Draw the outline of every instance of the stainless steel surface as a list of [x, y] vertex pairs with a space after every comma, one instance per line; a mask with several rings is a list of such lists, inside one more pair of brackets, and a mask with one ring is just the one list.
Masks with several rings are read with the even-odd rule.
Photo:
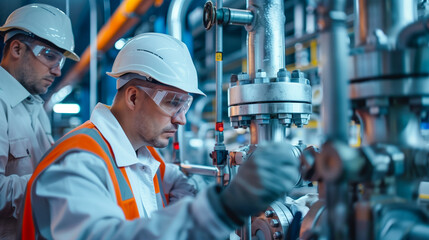
[[348, 94], [347, 90], [347, 79], [348, 65], [346, 60], [348, 56], [349, 48], [345, 39], [348, 38], [346, 26], [345, 0], [339, 0], [335, 1], [323, 1], [323, 6], [319, 7], [320, 20], [322, 28], [319, 36], [320, 46], [320, 54], [323, 71], [321, 77], [323, 91], [322, 118], [323, 130], [327, 139], [336, 139], [342, 141], [347, 142], [348, 138], [348, 117], [347, 113], [349, 108]]
[[353, 100], [365, 99], [378, 97], [379, 98], [387, 97], [406, 98], [429, 97], [429, 74], [428, 76], [416, 77], [408, 77], [396, 79], [379, 79], [375, 80], [358, 82], [350, 84], [350, 98]]
[[260, 124], [256, 122], [258, 121], [252, 121], [250, 127], [251, 140], [250, 141], [251, 144], [260, 144], [264, 142], [281, 142], [285, 141], [286, 137], [286, 127], [284, 124], [280, 123], [280, 119], [269, 119], [266, 124]]
[[[397, 39], [400, 31], [404, 27], [417, 19], [417, 1], [415, 0], [366, 0], [355, 0], [355, 23], [354, 27], [356, 47], [361, 46], [370, 45], [377, 48], [395, 49]], [[373, 34], [378, 30], [380, 30], [386, 38], [384, 42]]]
[[233, 25], [246, 25], [251, 24], [254, 18], [254, 16], [252, 12], [248, 10], [247, 10], [225, 8], [224, 15], [226, 14], [228, 15], [228, 19], [224, 21], [226, 21], [226, 23]]
[[417, 147], [422, 146], [423, 141], [420, 130], [420, 116], [414, 112], [412, 112], [409, 106], [389, 106], [385, 112], [380, 114], [372, 114], [366, 110], [356, 110], [357, 113], [362, 123], [364, 132], [362, 142], [363, 146], [379, 143], [393, 144], [404, 147]]
[[[427, 75], [429, 74], [429, 69], [426, 64], [429, 51], [427, 47], [426, 48], [418, 48], [402, 50], [395, 50], [389, 51], [385, 50], [379, 51], [374, 51], [360, 52], [359, 50], [353, 49], [351, 59], [352, 68], [349, 75], [350, 79], [354, 81], [363, 79], [364, 80], [378, 79], [383, 78], [387, 79], [391, 78], [408, 77], [420, 77], [416, 74]], [[407, 76], [412, 75], [414, 76]]]
[[[271, 131], [275, 129], [264, 126], [261, 128], [255, 126], [280, 122], [284, 126], [289, 127], [293, 124], [299, 127], [308, 123], [312, 109], [311, 103], [312, 99], [311, 87], [309, 84], [309, 80], [305, 78], [303, 73], [298, 70], [293, 71], [291, 75], [286, 69], [282, 68], [277, 72], [276, 77], [269, 79], [264, 71], [258, 71], [253, 81], [247, 73], [242, 73], [231, 77], [230, 87], [228, 90], [228, 103], [229, 107], [228, 111], [232, 126], [235, 128], [242, 127], [246, 128], [253, 125], [252, 129], [258, 129], [258, 131], [251, 131], [251, 133], [258, 133], [258, 136], [277, 136], [277, 133], [271, 132], [262, 133], [263, 129], [266, 131]], [[279, 119], [280, 121], [272, 121], [272, 119]], [[251, 138], [256, 142], [258, 141], [252, 136]]]
[[[419, 45], [419, 40], [426, 37], [429, 32], [429, 18], [427, 17], [426, 17], [421, 20], [412, 23], [403, 28], [398, 35], [397, 46], [398, 49], [403, 49], [407, 47], [412, 47], [418, 45]], [[422, 43], [426, 42], [428, 41], [422, 41], [424, 42]]]
[[229, 106], [233, 106], [243, 104], [255, 103], [270, 102], [296, 102], [307, 103], [311, 104], [312, 95], [311, 86], [306, 84], [295, 83], [287, 82], [271, 82], [273, 83], [250, 84], [240, 85], [229, 88], [228, 93], [228, 98]]
[[242, 116], [252, 115], [269, 114], [273, 113], [274, 114], [280, 114], [285, 113], [286, 115], [275, 116], [276, 118], [285, 119], [292, 119], [296, 116], [297, 117], [303, 117], [294, 115], [292, 114], [300, 114], [304, 113], [306, 119], [308, 120], [310, 116], [306, 116], [311, 113], [312, 109], [311, 104], [303, 103], [256, 103], [254, 104], [247, 104], [243, 105], [233, 106], [229, 108], [229, 117], [238, 117], [237, 119], [231, 119], [233, 122], [242, 120], [239, 117]]
[[191, 0], [173, 0], [170, 4], [167, 15], [167, 25], [168, 33], [173, 36], [180, 40], [182, 40], [182, 34], [183, 28], [182, 24], [185, 23], [185, 17], [188, 9], [191, 2]]
[[189, 164], [185, 164], [181, 163], [180, 166], [181, 170], [186, 173], [189, 174], [196, 174], [206, 176], [217, 176], [219, 172], [218, 168], [209, 166], [199, 165]]
[[276, 77], [277, 71], [281, 68], [285, 68], [285, 62], [284, 57], [285, 49], [284, 45], [285, 41], [284, 26], [285, 21], [284, 10], [284, 0], [247, 0], [248, 9], [257, 14], [254, 24], [245, 28], [248, 30], [248, 72], [251, 79], [254, 79], [258, 70], [261, 69], [266, 72], [268, 77], [272, 78]]

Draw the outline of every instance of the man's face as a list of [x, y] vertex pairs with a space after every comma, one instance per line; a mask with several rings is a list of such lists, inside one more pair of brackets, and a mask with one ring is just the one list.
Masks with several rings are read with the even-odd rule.
[[35, 56], [31, 48], [33, 44], [36, 44], [48, 48], [52, 48], [46, 44], [36, 40], [29, 44], [21, 44], [25, 49], [23, 56], [20, 63], [21, 67], [20, 71], [16, 73], [16, 78], [30, 93], [34, 95], [43, 94], [47, 92], [48, 87], [50, 87], [53, 82], [55, 78], [61, 76], [61, 71], [60, 66], [52, 67], [48, 66], [39, 59], [41, 57], [47, 57], [45, 56], [39, 56], [39, 58]]
[[[158, 105], [154, 101], [146, 92], [139, 88], [139, 95], [144, 100], [136, 106], [137, 110], [137, 116], [134, 123], [136, 124], [138, 133], [142, 140], [148, 145], [158, 148], [162, 148], [167, 146], [170, 138], [174, 136], [178, 128], [178, 125], [182, 125], [186, 124], [185, 112], [182, 112], [174, 116], [167, 113]], [[183, 91], [172, 87], [154, 84], [151, 83], [147, 85], [145, 83], [144, 87], [149, 87], [157, 89], [177, 92], [179, 94], [187, 94]]]

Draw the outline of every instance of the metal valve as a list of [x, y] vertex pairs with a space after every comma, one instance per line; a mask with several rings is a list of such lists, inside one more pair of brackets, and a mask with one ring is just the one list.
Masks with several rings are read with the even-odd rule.
[[212, 28], [216, 23], [216, 9], [213, 4], [213, 3], [209, 1], [207, 2], [206, 2], [204, 6], [203, 23], [206, 30], [208, 30]]

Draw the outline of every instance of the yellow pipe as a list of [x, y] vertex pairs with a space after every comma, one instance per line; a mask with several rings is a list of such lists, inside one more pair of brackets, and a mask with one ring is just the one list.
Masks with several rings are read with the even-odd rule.
[[[109, 20], [100, 30], [97, 37], [97, 50], [100, 52], [105, 52], [111, 48], [115, 42], [140, 20], [140, 16], [142, 15], [157, 1], [157, 6], [160, 0], [126, 0], [122, 2]], [[56, 92], [68, 85], [72, 85], [79, 81], [86, 72], [88, 71], [90, 59], [90, 48], [89, 45], [81, 56], [81, 60], [73, 66], [73, 67], [56, 87], [52, 93]]]

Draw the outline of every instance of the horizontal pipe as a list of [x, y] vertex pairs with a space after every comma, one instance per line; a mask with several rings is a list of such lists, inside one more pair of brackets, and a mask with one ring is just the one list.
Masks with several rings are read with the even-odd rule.
[[405, 239], [422, 240], [427, 239], [429, 235], [429, 225], [425, 224], [415, 224], [409, 232]]
[[217, 176], [217, 175], [219, 171], [217, 167], [208, 166], [189, 164], [180, 164], [180, 167], [183, 172], [187, 174], [195, 174], [207, 176]]
[[[101, 28], [97, 37], [97, 51], [105, 52], [111, 48], [118, 39], [122, 36], [132, 27], [140, 21], [140, 16], [142, 15], [154, 4], [155, 0], [125, 0], [121, 4], [113, 14], [109, 21]], [[55, 88], [52, 92], [49, 98], [56, 92], [68, 85], [72, 85], [79, 81], [86, 72], [88, 71], [90, 59], [90, 47], [87, 47], [83, 54], [81, 56], [81, 60], [73, 66], [73, 67]]]
[[217, 11], [217, 20], [218, 18], [220, 24], [224, 24], [224, 25], [228, 24], [233, 25], [248, 25], [252, 23], [254, 17], [253, 13], [249, 10], [234, 9], [228, 8], [222, 8], [218, 10]]

